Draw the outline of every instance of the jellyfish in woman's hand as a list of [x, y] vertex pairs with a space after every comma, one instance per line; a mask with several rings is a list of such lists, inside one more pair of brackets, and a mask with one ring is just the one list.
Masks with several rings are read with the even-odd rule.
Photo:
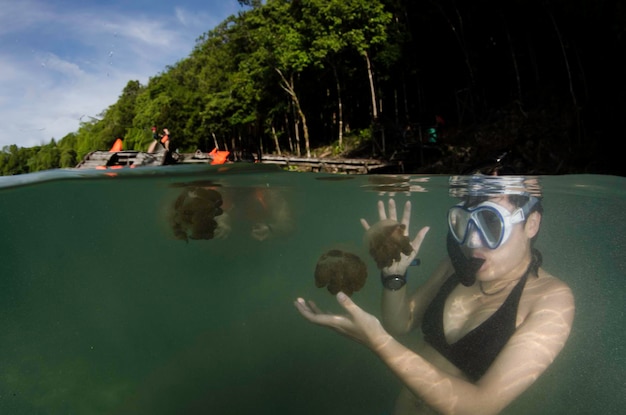
[[199, 187], [191, 187], [184, 190], [178, 197], [174, 203], [170, 218], [172, 228], [175, 238], [187, 241], [190, 239], [213, 239], [218, 225], [216, 217], [222, 214], [222, 197], [220, 193], [212, 189], [208, 189]]
[[378, 268], [382, 269], [391, 265], [394, 261], [399, 261], [402, 254], [408, 255], [414, 250], [409, 239], [405, 234], [406, 225], [400, 223], [394, 220], [386, 219], [378, 222], [369, 228], [365, 234], [365, 238], [370, 254], [376, 262]]
[[364, 287], [367, 276], [367, 269], [365, 264], [357, 255], [337, 249], [334, 249], [322, 254], [317, 263], [315, 271], [315, 281], [316, 287], [320, 288], [327, 286], [328, 291], [333, 295], [341, 291], [349, 296]]

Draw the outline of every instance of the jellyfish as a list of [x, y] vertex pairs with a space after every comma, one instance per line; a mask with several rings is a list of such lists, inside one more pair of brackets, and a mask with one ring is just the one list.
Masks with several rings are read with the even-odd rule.
[[349, 296], [364, 287], [367, 276], [367, 269], [365, 264], [357, 255], [337, 249], [334, 249], [322, 254], [317, 263], [315, 271], [315, 281], [316, 287], [321, 288], [327, 286], [328, 291], [333, 295], [341, 291]]
[[222, 204], [222, 197], [220, 193], [212, 189], [196, 187], [192, 187], [183, 191], [175, 201], [170, 219], [174, 236], [177, 239], [188, 241], [190, 239], [198, 240], [199, 239], [213, 239], [218, 223], [215, 218], [223, 213], [221, 206]]
[[378, 222], [369, 228], [365, 235], [366, 242], [368, 246], [370, 254], [375, 261], [379, 270], [391, 265], [394, 261], [399, 261], [401, 258], [401, 254], [410, 255], [413, 249], [409, 239], [405, 234], [406, 226], [394, 220], [386, 219]]

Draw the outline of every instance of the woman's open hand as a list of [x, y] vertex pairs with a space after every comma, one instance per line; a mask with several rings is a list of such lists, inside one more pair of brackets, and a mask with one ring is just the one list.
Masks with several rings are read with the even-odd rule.
[[[399, 261], [394, 260], [391, 265], [382, 269], [383, 275], [404, 275], [411, 264], [415, 259], [419, 251], [421, 244], [430, 228], [425, 226], [417, 234], [414, 239], [409, 242], [413, 249], [411, 253], [407, 255], [401, 252]], [[378, 201], [379, 221], [390, 220], [398, 222], [396, 205], [394, 199], [389, 199], [387, 211], [383, 201]], [[404, 234], [408, 239], [411, 211], [411, 202], [407, 201], [404, 206], [402, 217], [400, 224], [404, 225]], [[363, 217], [360, 221], [364, 229], [368, 231], [371, 227], [367, 221]]]
[[389, 336], [383, 328], [379, 320], [374, 316], [366, 312], [358, 306], [346, 295], [340, 291], [336, 296], [338, 302], [348, 314], [342, 315], [330, 314], [322, 312], [313, 301], [306, 301], [302, 298], [298, 298], [294, 303], [300, 314], [312, 323], [330, 328], [339, 333], [371, 348], [374, 349], [384, 343]]

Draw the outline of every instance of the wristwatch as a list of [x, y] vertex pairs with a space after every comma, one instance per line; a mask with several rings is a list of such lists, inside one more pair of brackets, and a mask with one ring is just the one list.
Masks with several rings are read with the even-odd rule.
[[394, 291], [396, 291], [403, 287], [406, 283], [406, 275], [393, 274], [391, 275], [381, 275], [381, 280], [384, 288]]

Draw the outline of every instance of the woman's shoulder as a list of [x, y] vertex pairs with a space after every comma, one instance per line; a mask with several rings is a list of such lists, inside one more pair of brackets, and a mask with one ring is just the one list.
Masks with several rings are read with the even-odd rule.
[[548, 289], [565, 289], [570, 290], [568, 284], [561, 279], [555, 276], [544, 269], [539, 267], [538, 274], [538, 278], [536, 278], [536, 281], [540, 282]]
[[567, 307], [573, 307], [574, 303], [574, 297], [571, 289], [568, 284], [559, 278], [551, 274], [542, 268], [539, 268], [538, 277], [529, 279], [527, 283], [528, 293], [533, 299], [533, 303], [542, 305], [544, 307], [550, 304], [558, 308]]

